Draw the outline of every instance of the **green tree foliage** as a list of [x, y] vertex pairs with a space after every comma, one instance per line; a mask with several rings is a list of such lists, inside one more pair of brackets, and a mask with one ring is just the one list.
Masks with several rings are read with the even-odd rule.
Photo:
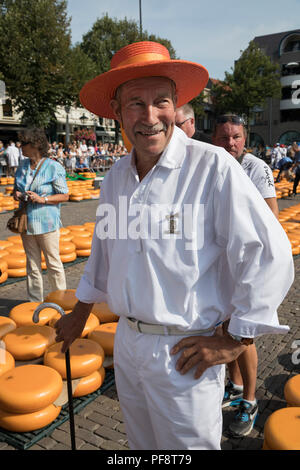
[[143, 40], [156, 41], [166, 46], [169, 51], [172, 58], [175, 58], [176, 53], [169, 40], [158, 37], [145, 31], [140, 35], [139, 27], [136, 21], [125, 18], [121, 20], [114, 19], [105, 14], [104, 16], [96, 21], [90, 31], [84, 35], [80, 46], [82, 49], [96, 65], [98, 75], [99, 74], [108, 71], [110, 67], [110, 62], [115, 52], [126, 45]]
[[[54, 115], [57, 105], [69, 104], [76, 100], [81, 83], [92, 77], [83, 76], [82, 68], [75, 68], [78, 63], [81, 67], [85, 60], [84, 53], [78, 48], [71, 48], [70, 20], [66, 15], [66, 0], [0, 0], [0, 55], [1, 73], [5, 82], [7, 91], [13, 102], [17, 112], [23, 113], [23, 124], [45, 127], [54, 119]], [[92, 76], [95, 71], [89, 60], [86, 68], [82, 67], [85, 72], [90, 72]]]
[[281, 90], [279, 66], [271, 61], [271, 60], [257, 45], [254, 41], [251, 41], [246, 50], [241, 51], [241, 57], [236, 61], [231, 73], [225, 72], [225, 80], [216, 84], [212, 88], [212, 94], [215, 107], [217, 113], [231, 112], [246, 116], [248, 124], [248, 136], [250, 129], [250, 120], [252, 116], [253, 110], [256, 106], [262, 107], [268, 97], [280, 98], [281, 94]]

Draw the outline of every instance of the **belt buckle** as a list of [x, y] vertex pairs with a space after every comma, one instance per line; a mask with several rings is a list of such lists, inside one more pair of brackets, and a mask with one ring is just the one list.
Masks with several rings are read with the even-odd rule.
[[140, 322], [141, 324], [140, 320], [138, 320], [134, 318], [129, 318], [129, 319], [132, 323], [133, 329], [137, 332], [141, 333], [140, 326]]

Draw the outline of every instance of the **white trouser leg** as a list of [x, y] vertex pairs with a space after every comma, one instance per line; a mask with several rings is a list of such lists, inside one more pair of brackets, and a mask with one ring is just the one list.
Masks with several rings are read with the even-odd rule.
[[22, 234], [21, 236], [26, 254], [27, 283], [27, 290], [29, 301], [34, 302], [39, 302], [43, 301], [43, 283], [41, 263], [41, 252], [38, 241], [35, 235]]
[[174, 369], [178, 356], [170, 356], [169, 351], [182, 337], [169, 336], [147, 335], [137, 333], [130, 329], [124, 319], [120, 318], [115, 341], [115, 349], [114, 353], [116, 382], [120, 403], [124, 417], [130, 448], [137, 450], [172, 450], [196, 449], [219, 450], [222, 432], [222, 414], [221, 407], [224, 391], [224, 366], [216, 366], [208, 369], [198, 381], [193, 378], [194, 369], [183, 376]]
[[40, 235], [38, 235], [39, 243], [40, 247], [44, 254], [48, 272], [48, 277], [49, 281], [52, 291], [58, 290], [62, 290], [66, 289], [66, 283], [64, 267], [59, 254], [59, 238], [60, 234], [59, 229], [55, 231], [51, 232]]

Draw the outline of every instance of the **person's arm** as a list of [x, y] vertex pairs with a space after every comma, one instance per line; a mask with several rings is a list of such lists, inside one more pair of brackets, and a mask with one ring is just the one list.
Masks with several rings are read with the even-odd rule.
[[61, 350], [64, 354], [75, 339], [80, 337], [93, 306], [93, 303], [89, 304], [78, 301], [75, 306], [71, 313], [62, 317], [55, 323], [54, 327], [56, 331], [56, 342], [60, 342], [63, 341], [62, 349]]
[[30, 202], [34, 202], [34, 203], [55, 205], [59, 203], [64, 202], [69, 200], [69, 193], [62, 194], [62, 193], [53, 194], [48, 196], [39, 196], [37, 193], [30, 191], [25, 192], [28, 194], [30, 198]]
[[274, 214], [277, 219], [279, 216], [279, 210], [277, 200], [274, 196], [273, 198], [265, 198], [266, 203], [267, 203], [271, 210]]

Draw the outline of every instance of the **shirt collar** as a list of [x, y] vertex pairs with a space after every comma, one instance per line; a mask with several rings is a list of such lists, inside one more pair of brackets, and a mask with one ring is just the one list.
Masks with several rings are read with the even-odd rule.
[[[172, 169], [180, 168], [184, 159], [185, 155], [185, 150], [188, 138], [184, 132], [176, 126], [174, 126], [173, 134], [172, 135], [170, 141], [164, 151], [161, 155], [156, 165], [167, 168]], [[130, 154], [130, 163], [129, 167], [136, 172], [136, 158], [135, 149], [133, 148]]]

